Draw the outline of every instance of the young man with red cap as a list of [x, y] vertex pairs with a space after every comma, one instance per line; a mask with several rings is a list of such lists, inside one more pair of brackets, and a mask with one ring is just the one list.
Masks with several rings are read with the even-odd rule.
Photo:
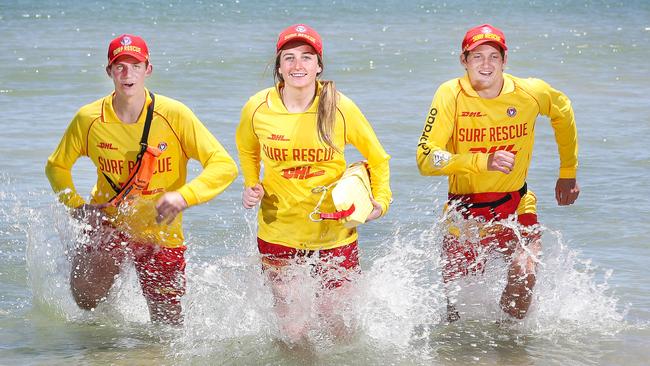
[[[443, 246], [443, 278], [446, 284], [464, 275], [483, 271], [486, 257], [495, 250], [504, 254], [510, 262], [507, 283], [500, 301], [501, 308], [508, 314], [518, 319], [525, 317], [532, 301], [532, 291], [536, 281], [536, 268], [541, 250], [541, 236], [537, 219], [535, 194], [526, 186], [526, 178], [533, 151], [535, 122], [538, 115], [549, 116], [554, 131], [560, 158], [559, 177], [554, 191], [558, 205], [572, 205], [580, 192], [576, 179], [578, 160], [577, 132], [572, 108], [569, 99], [540, 79], [523, 79], [504, 73], [507, 57], [506, 39], [502, 31], [488, 24], [469, 29], [463, 40], [460, 61], [466, 72], [465, 76], [447, 81], [439, 87], [434, 97], [420, 137], [416, 157], [421, 175], [448, 175], [449, 190], [448, 203], [445, 209], [450, 222], [449, 233], [445, 236]], [[447, 308], [450, 322], [459, 318], [451, 299]], [[517, 233], [510, 228], [515, 220], [519, 223]], [[472, 237], [471, 232], [479, 232], [478, 237]]]
[[[327, 291], [318, 296], [321, 302], [330, 294], [345, 291], [351, 275], [359, 270], [357, 239], [358, 235], [355, 228], [346, 228], [340, 220], [323, 220], [324, 214], [315, 219], [312, 214], [319, 203], [322, 193], [314, 193], [313, 188], [329, 186], [340, 179], [347, 166], [344, 153], [346, 144], [353, 144], [368, 161], [374, 208], [366, 220], [373, 220], [386, 213], [392, 196], [389, 184], [389, 156], [383, 148], [366, 118], [352, 101], [336, 90], [333, 82], [320, 80], [323, 69], [323, 44], [320, 35], [305, 23], [287, 27], [278, 37], [274, 70], [275, 86], [261, 91], [250, 98], [243, 108], [236, 137], [241, 167], [244, 178], [243, 206], [250, 209], [260, 203], [258, 218], [258, 247], [262, 257], [262, 263], [276, 298], [276, 308], [283, 334], [295, 341], [306, 335], [308, 323], [304, 317], [296, 318], [297, 314], [305, 313], [299, 307], [300, 301], [291, 297], [299, 293], [292, 286], [305, 286], [299, 280], [290, 276], [291, 266], [308, 257], [316, 262], [314, 272]], [[321, 207], [323, 212], [336, 212], [332, 197], [326, 194]], [[260, 179], [260, 169], [262, 161], [264, 165], [264, 178]], [[336, 311], [336, 306], [330, 306], [331, 311]]]
[[[135, 35], [123, 34], [109, 44], [106, 72], [115, 85], [111, 94], [81, 108], [74, 117], [57, 148], [48, 159], [45, 171], [53, 189], [75, 218], [87, 223], [86, 228], [72, 258], [71, 288], [74, 299], [81, 308], [90, 310], [106, 299], [126, 257], [133, 258], [152, 321], [179, 325], [182, 321], [180, 297], [185, 293], [185, 248], [182, 227], [182, 211], [191, 206], [206, 202], [222, 192], [237, 177], [237, 168], [232, 158], [189, 108], [177, 101], [151, 92], [145, 88], [145, 79], [153, 73], [145, 40]], [[70, 172], [77, 159], [83, 156], [89, 157], [97, 169], [97, 180], [91, 194], [90, 202], [86, 202], [76, 190]], [[199, 160], [204, 170], [190, 182], [186, 182], [188, 159]]]

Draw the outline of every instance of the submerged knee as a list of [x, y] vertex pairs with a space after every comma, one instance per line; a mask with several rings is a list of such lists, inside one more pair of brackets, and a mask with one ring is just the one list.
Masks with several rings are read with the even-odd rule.
[[530, 273], [526, 274], [516, 274], [512, 273], [502, 295], [500, 303], [502, 310], [511, 316], [517, 319], [523, 319], [527, 314], [533, 299], [533, 289], [536, 283], [536, 276]]
[[99, 303], [106, 300], [110, 287], [108, 284], [102, 283], [94, 283], [72, 276], [70, 283], [71, 292], [76, 303], [82, 310], [91, 310], [97, 307]]
[[105, 297], [97, 297], [89, 296], [88, 294], [77, 291], [73, 289], [72, 294], [73, 292], [73, 297], [78, 307], [84, 310], [92, 310], [96, 308], [99, 303], [105, 299]]

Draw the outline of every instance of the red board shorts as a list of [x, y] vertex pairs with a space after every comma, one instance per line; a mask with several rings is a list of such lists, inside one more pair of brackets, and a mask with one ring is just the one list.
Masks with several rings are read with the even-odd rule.
[[[459, 211], [466, 219], [471, 217], [482, 221], [494, 223], [507, 218], [511, 215], [517, 213], [517, 221], [521, 227], [520, 235], [528, 241], [541, 239], [537, 216], [535, 210], [536, 198], [532, 192], [527, 192], [525, 186], [520, 190], [515, 192], [499, 193], [483, 193], [467, 195], [450, 195], [450, 208]], [[500, 225], [488, 224], [477, 240], [462, 240], [454, 233], [447, 233], [443, 240], [443, 279], [445, 283], [472, 273], [481, 273], [484, 269], [488, 254], [495, 250], [505, 255], [511, 255], [516, 247], [518, 236], [511, 228]], [[522, 206], [530, 206], [533, 210], [527, 209]], [[521, 199], [526, 197], [525, 202]]]
[[302, 250], [281, 245], [267, 242], [257, 237], [259, 251], [262, 256], [262, 267], [265, 272], [272, 269], [279, 269], [293, 263], [304, 263], [306, 259], [314, 256], [318, 256], [319, 261], [314, 265], [313, 274], [321, 278], [323, 287], [330, 289], [341, 287], [346, 282], [350, 282], [350, 274], [360, 272], [357, 241], [347, 245], [327, 250]]
[[129, 235], [115, 228], [108, 223], [104, 223], [99, 230], [94, 230], [89, 233], [90, 243], [83, 244], [82, 248], [88, 254], [100, 250], [109, 252], [117, 265], [121, 265], [126, 258], [131, 258], [134, 262], [140, 284], [144, 295], [148, 302], [163, 302], [177, 305], [185, 292], [186, 283], [185, 272], [186, 263], [184, 258], [185, 246], [169, 248], [152, 243], [148, 243], [136, 240]]

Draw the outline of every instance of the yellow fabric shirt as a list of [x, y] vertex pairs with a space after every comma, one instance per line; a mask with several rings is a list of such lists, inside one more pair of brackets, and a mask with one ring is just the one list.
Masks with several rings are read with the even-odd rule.
[[[416, 155], [418, 167], [422, 175], [449, 175], [449, 192], [456, 194], [517, 191], [525, 182], [533, 151], [535, 122], [538, 115], [549, 116], [554, 130], [560, 158], [559, 178], [575, 178], [578, 165], [578, 152], [577, 133], [573, 111], [569, 99], [540, 79], [524, 79], [504, 74], [504, 85], [500, 95], [492, 99], [481, 98], [471, 86], [468, 76], [450, 80], [441, 85], [434, 96], [419, 142]], [[515, 166], [510, 174], [487, 170], [488, 155], [498, 150], [508, 150], [515, 154]]]
[[[265, 192], [258, 215], [258, 235], [262, 240], [294, 248], [314, 250], [319, 249], [329, 249], [349, 244], [357, 239], [356, 229], [348, 229], [336, 220], [313, 222], [308, 218], [320, 198], [321, 193], [312, 193], [312, 189], [319, 186], [326, 186], [338, 180], [346, 168], [345, 156], [319, 141], [317, 130], [317, 111], [319, 100], [317, 96], [308, 111], [301, 113], [291, 113], [287, 111], [276, 88], [268, 88], [251, 97], [242, 110], [241, 118], [236, 137], [241, 167], [246, 187], [251, 187], [260, 182], [260, 168], [263, 161], [264, 175], [262, 182]], [[346, 144], [353, 144], [368, 161], [373, 197], [381, 204], [384, 214], [387, 210], [392, 196], [389, 184], [389, 156], [384, 150], [369, 123], [355, 104], [339, 92], [338, 111], [332, 140], [337, 148], [343, 152]], [[330, 193], [321, 206], [321, 212], [334, 212], [335, 208]]]
[[[116, 225], [138, 238], [167, 247], [183, 246], [182, 215], [178, 215], [169, 226], [155, 223], [156, 212], [155, 207], [156, 200], [165, 192], [178, 191], [190, 206], [206, 202], [222, 192], [237, 176], [237, 166], [228, 153], [188, 107], [177, 101], [160, 95], [155, 95], [154, 112], [147, 144], [163, 150], [157, 161], [157, 168], [148, 186], [141, 197], [126, 205], [121, 205], [119, 211], [112, 208], [104, 210], [113, 218]], [[106, 203], [115, 193], [104, 176], [104, 173], [119, 186], [123, 185], [135, 163], [146, 115], [146, 108], [152, 102], [147, 91], [147, 98], [143, 111], [135, 124], [125, 124], [118, 119], [112, 105], [112, 94], [79, 109], [61, 140], [57, 148], [47, 160], [46, 174], [54, 190], [64, 204], [72, 208], [82, 205], [86, 201], [77, 193], [72, 179], [71, 170], [78, 157], [88, 156], [97, 168], [97, 181], [91, 193], [91, 203], [96, 204]], [[198, 160], [204, 168], [198, 177], [186, 184], [187, 164], [190, 158]]]

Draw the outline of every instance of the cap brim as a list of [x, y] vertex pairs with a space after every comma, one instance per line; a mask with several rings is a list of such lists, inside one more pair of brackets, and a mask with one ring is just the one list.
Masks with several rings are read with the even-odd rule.
[[507, 51], [507, 47], [504, 43], [498, 42], [492, 39], [482, 39], [475, 42], [466, 48], [466, 51], [470, 51], [483, 44], [490, 43], [492, 43], [498, 45], [502, 50]]
[[312, 47], [316, 52], [317, 53], [322, 56], [322, 50], [319, 50], [316, 44], [309, 39], [305, 37], [300, 36], [296, 36], [284, 40], [281, 42], [277, 44], [277, 51], [284, 49], [287, 44], [294, 43], [301, 43], [306, 44]]
[[129, 51], [123, 51], [111, 59], [109, 60], [108, 65], [110, 65], [118, 59], [125, 56], [129, 56], [134, 58], [141, 62], [144, 62], [148, 60], [148, 57], [145, 56], [140, 53]]

